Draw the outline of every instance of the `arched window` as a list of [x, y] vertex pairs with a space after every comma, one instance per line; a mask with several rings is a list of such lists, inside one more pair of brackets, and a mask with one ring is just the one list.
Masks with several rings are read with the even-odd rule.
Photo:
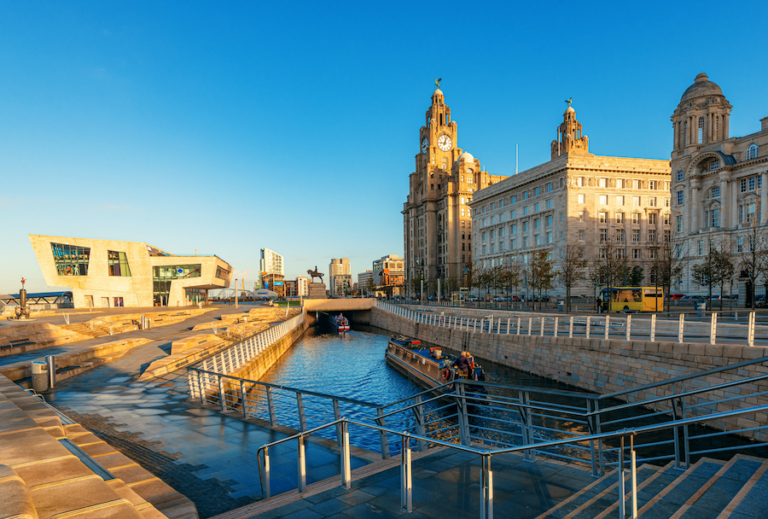
[[748, 147], [747, 156], [747, 160], [751, 160], [757, 158], [758, 154], [758, 146], [755, 142]]
[[684, 172], [683, 170], [679, 170], [677, 173], [677, 181], [683, 181], [684, 179]]
[[703, 143], [704, 122], [704, 118], [700, 116], [698, 123], [698, 142], [699, 144]]

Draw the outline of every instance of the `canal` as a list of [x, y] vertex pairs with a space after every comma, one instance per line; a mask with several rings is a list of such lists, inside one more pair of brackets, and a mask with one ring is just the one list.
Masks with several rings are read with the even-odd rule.
[[[293, 388], [360, 400], [380, 405], [390, 403], [420, 393], [425, 389], [387, 364], [385, 357], [390, 332], [373, 327], [354, 325], [353, 330], [343, 335], [325, 333], [323, 329], [310, 328], [298, 342], [262, 377], [261, 381]], [[570, 391], [583, 391], [568, 385], [484, 360], [479, 359], [485, 370], [488, 382], [549, 390]], [[470, 422], [472, 426], [479, 426], [474, 432], [500, 447], [510, 438], [484, 429], [506, 429], [514, 432], [516, 426], [509, 424], [500, 426], [494, 418], [500, 417], [514, 421], [518, 418], [515, 412], [495, 412], [493, 418], [481, 409]], [[313, 428], [331, 421], [335, 418], [328, 402], [320, 399], [304, 398], [308, 427]], [[353, 445], [372, 451], [381, 452], [380, 436], [374, 430], [359, 429], [351, 431], [350, 441]], [[278, 403], [277, 413], [281, 423], [296, 428], [300, 426], [295, 410], [295, 400]], [[341, 415], [358, 420], [375, 418], [375, 409], [341, 403]], [[710, 439], [711, 449], [752, 445], [749, 441], [732, 435], [724, 435]], [[584, 422], [567, 420], [549, 421], [549, 425], [554, 429], [584, 433], [588, 432]], [[672, 454], [672, 446], [668, 444], [645, 448], [639, 456], [650, 458]], [[412, 429], [415, 423], [409, 418], [388, 421], [386, 425], [397, 430]], [[673, 438], [670, 430], [657, 435], [644, 437], [641, 443], [655, 443]], [[546, 432], [536, 435], [537, 442], [564, 437], [560, 433]], [[505, 397], [517, 397], [513, 390], [491, 389], [490, 394]], [[751, 448], [742, 451], [747, 454], [768, 456], [768, 448]], [[547, 401], [566, 406], [575, 404], [567, 398], [553, 397]], [[710, 453], [706, 456], [728, 459], [736, 453], [729, 450], [721, 453]], [[389, 445], [393, 454], [399, 451], [399, 440], [390, 436]], [[659, 421], [659, 417], [645, 417], [634, 423], [642, 425]], [[691, 435], [715, 431], [700, 427], [690, 427]], [[572, 449], [565, 451], [559, 453], [579, 458], [588, 457]], [[331, 427], [318, 434], [335, 440], [335, 431]], [[632, 409], [632, 416], [639, 418], [651, 411]], [[446, 417], [455, 412], [455, 406], [440, 412]], [[603, 407], [621, 404], [618, 400], [614, 402], [606, 401]], [[439, 405], [434, 403], [429, 406], [434, 409]], [[456, 420], [448, 418], [454, 425]]]

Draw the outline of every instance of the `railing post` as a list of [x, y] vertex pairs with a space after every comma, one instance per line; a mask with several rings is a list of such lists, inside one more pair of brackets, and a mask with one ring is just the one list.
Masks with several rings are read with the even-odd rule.
[[411, 462], [411, 453], [409, 445], [409, 439], [404, 433], [401, 437], [402, 446], [401, 451], [401, 510], [410, 513], [412, 512], [412, 485]]
[[264, 450], [264, 457], [262, 469], [263, 479], [263, 485], [264, 499], [268, 499], [271, 495], [270, 486], [270, 466], [269, 453], [267, 447]]
[[[593, 472], [593, 476], [597, 476], [602, 477], [604, 474], [604, 465], [603, 443], [601, 438], [597, 443], [598, 453], [598, 475]], [[599, 435], [601, 432], [601, 420], [599, 412], [600, 401], [595, 399], [593, 407], [595, 412], [595, 432]]]
[[[339, 402], [337, 399], [333, 399], [332, 402], [333, 404], [334, 420], [340, 420], [341, 418]], [[340, 449], [342, 448], [342, 423], [337, 423], [336, 426], [337, 443]]]
[[[417, 434], [423, 437], [427, 434], [425, 432], [424, 417], [423, 406], [420, 404], [422, 400], [422, 395], [417, 395], [414, 399], [418, 405], [414, 408], [416, 419], [416, 424]], [[424, 452], [427, 448], [427, 443], [423, 440], [419, 439], [417, 443], [418, 448], [419, 452]]]
[[[390, 456], [387, 434], [383, 431], [379, 431], [380, 436], [380, 440], [382, 455], [383, 459], [388, 459]], [[379, 408], [377, 410], [377, 422], [380, 427], [385, 427], [385, 421], [383, 417], [383, 409]]]
[[630, 438], [630, 458], [631, 482], [631, 486], [632, 502], [631, 500], [632, 519], [637, 519], [637, 481], [636, 458], [636, 452], [633, 443], [634, 438], [632, 435]]
[[606, 314], [604, 324], [604, 339], [607, 340], [609, 339], [609, 324], [610, 316]]
[[350, 449], [348, 427], [348, 423], [344, 420], [342, 423], [342, 447], [340, 451], [341, 459], [341, 484], [349, 490], [351, 487], [351, 470]]
[[569, 338], [573, 338], [573, 331], [574, 317], [572, 316], [570, 316], [569, 323]]
[[276, 416], [273, 397], [272, 392], [272, 388], [268, 386], [266, 388], [268, 406], [268, 410], [270, 425], [271, 427], [275, 427], [277, 424], [276, 420]]
[[224, 387], [223, 377], [219, 374], [218, 379], [219, 392], [221, 412], [224, 413], [227, 411], [226, 403], [226, 399]]
[[747, 342], [749, 347], [753, 347], [754, 345], [755, 318], [755, 311], [749, 313], [748, 328], [748, 333]]
[[532, 332], [532, 317], [529, 317], [528, 324], [528, 335], [530, 336]]
[[493, 519], [493, 487], [491, 465], [491, 456], [483, 454], [482, 457], [482, 463], [480, 487], [480, 497], [481, 501], [480, 505], [481, 517], [483, 519]]
[[630, 341], [631, 339], [631, 315], [627, 315], [626, 320], [626, 341]]
[[[588, 415], [587, 420], [589, 428], [589, 434], [595, 434], [595, 428], [594, 426], [595, 420], [594, 416], [589, 414], [593, 411], [594, 406], [592, 400], [586, 399], [586, 407]], [[597, 462], [595, 453], [595, 449], [594, 440], [589, 441], [590, 449], [590, 456], [592, 472], [593, 477], [597, 475]], [[594, 403], [597, 404], [596, 400]]]
[[297, 407], [299, 418], [300, 428], [301, 432], [305, 432], [307, 429], [305, 414], [305, 410], [304, 409], [302, 396], [300, 392], [296, 392], [297, 403]]
[[619, 519], [625, 519], [625, 495], [624, 466], [624, 439], [623, 435], [620, 439], [620, 444], [618, 465], [618, 469], [617, 471], [619, 479], [618, 483], [619, 507]]
[[202, 406], [205, 402], [205, 389], [203, 386], [202, 378], [203, 379], [202, 373], [198, 371], [197, 373], [198, 385], [199, 389], [200, 387], [200, 403]]
[[554, 329], [553, 336], [556, 338], [558, 336], [559, 318], [557, 315], [554, 319]]
[[303, 436], [299, 435], [297, 439], [298, 444], [297, 447], [297, 465], [298, 483], [297, 487], [300, 494], [306, 491], [306, 468], [305, 445]]
[[541, 317], [540, 320], [540, 336], [543, 336], [544, 334], [545, 322], [545, 317]]
[[716, 312], [712, 312], [711, 317], [710, 340], [710, 345], [715, 345], [716, 343], [716, 338], [717, 318], [717, 314]]
[[586, 320], [585, 338], [588, 339], [589, 339], [590, 333], [590, 321], [591, 317], [587, 315]]
[[679, 317], [678, 332], [678, 343], [683, 343], [684, 339], [684, 322], [685, 314], [681, 313]]
[[473, 319], [473, 333], [476, 333], [477, 329], [477, 320], [475, 319]]
[[507, 325], [507, 333], [509, 336], [510, 332], [510, 319], [508, 316]]
[[655, 342], [656, 326], [656, 315], [655, 313], [651, 315], [651, 323], [650, 338], [650, 342]]
[[247, 408], [247, 402], [245, 388], [245, 381], [241, 379], [240, 382], [240, 388], [242, 407], [243, 417], [244, 421], [248, 419]]
[[521, 318], [522, 317], [518, 316], [517, 321], [517, 335], [520, 335], [521, 329]]
[[[535, 442], [533, 424], [532, 421], [532, 413], [531, 408], [527, 407], [530, 403], [530, 394], [526, 391], [522, 393], [521, 398], [523, 405], [525, 406], [522, 411], [525, 413], [525, 418], [524, 422], [526, 443], [532, 446]], [[535, 454], [532, 448], [525, 451], [524, 459], [531, 462], [535, 461]]]

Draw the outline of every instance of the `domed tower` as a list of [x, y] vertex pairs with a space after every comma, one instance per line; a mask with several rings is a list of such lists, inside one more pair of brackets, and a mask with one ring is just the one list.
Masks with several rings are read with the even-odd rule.
[[551, 146], [551, 158], [554, 159], [564, 154], [572, 152], [588, 152], [588, 137], [582, 134], [582, 124], [576, 120], [576, 114], [569, 101], [568, 106], [564, 114], [564, 122], [558, 127], [557, 134], [557, 139], [552, 141]]
[[695, 78], [694, 83], [685, 90], [678, 105], [671, 118], [674, 131], [673, 159], [689, 154], [709, 144], [729, 139], [729, 118], [731, 107], [717, 84], [709, 80], [705, 73], [699, 73]]

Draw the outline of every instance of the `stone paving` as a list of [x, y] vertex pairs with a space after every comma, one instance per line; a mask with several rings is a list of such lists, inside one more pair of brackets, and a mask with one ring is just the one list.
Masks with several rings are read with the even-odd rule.
[[[256, 458], [257, 449], [263, 444], [283, 438], [286, 434], [203, 407], [194, 402], [189, 402], [186, 374], [182, 372], [145, 383], [134, 382], [136, 378], [149, 361], [164, 353], [161, 340], [131, 350], [119, 359], [64, 381], [45, 396], [47, 401], [191, 499], [197, 507], [201, 517], [209, 517], [261, 499], [260, 483]], [[295, 445], [285, 445], [271, 452], [273, 492], [282, 492], [296, 487], [296, 466]], [[326, 478], [339, 473], [338, 454], [322, 444], [308, 443], [308, 483]], [[355, 456], [352, 463], [353, 468], [365, 465], [368, 461]]]
[[[448, 449], [413, 462], [413, 489], [412, 493], [413, 513], [407, 514], [400, 509], [400, 466], [353, 482], [351, 490], [339, 487], [258, 515], [259, 519], [309, 519], [322, 518], [345, 519], [384, 518], [406, 516], [410, 519], [430, 518], [435, 519], [458, 519], [479, 517], [480, 499], [479, 494], [480, 460], [477, 455]], [[588, 472], [575, 466], [542, 460], [527, 463], [518, 455], [501, 455], [493, 458], [492, 464], [495, 517], [526, 519], [536, 517], [596, 480]]]

